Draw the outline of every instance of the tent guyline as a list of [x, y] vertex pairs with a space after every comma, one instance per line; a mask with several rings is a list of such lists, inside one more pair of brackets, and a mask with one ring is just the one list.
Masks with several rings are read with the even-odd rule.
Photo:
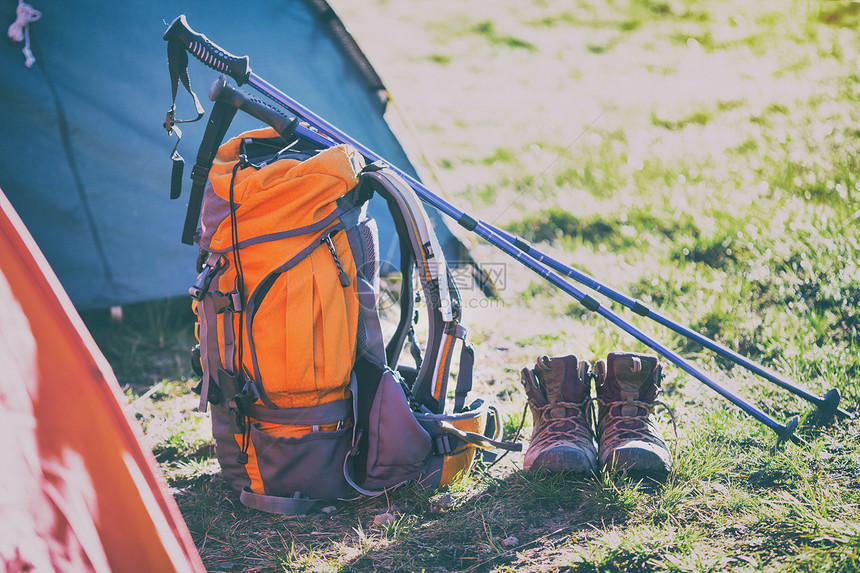
[[170, 25], [164, 35], [165, 41], [180, 44], [205, 65], [232, 78], [240, 87], [246, 83], [296, 116], [285, 123], [285, 115], [236, 89], [223, 78], [218, 79], [210, 92], [210, 99], [231, 105], [274, 127], [284, 127], [295, 135], [326, 147], [340, 143], [352, 146], [371, 163], [382, 162], [407, 181], [422, 201], [438, 210], [519, 262], [583, 305], [587, 310], [597, 313], [713, 390], [751, 417], [777, 434], [777, 446], [789, 440], [800, 446], [807, 443], [794, 433], [800, 423], [797, 415], [782, 423], [717, 383], [705, 373], [598, 302], [561, 277], [559, 272], [629, 308], [638, 314], [648, 317], [691, 339], [816, 405], [815, 419], [828, 422], [836, 413], [846, 418], [852, 415], [838, 408], [840, 397], [838, 390], [832, 389], [822, 397], [815, 396], [774, 373], [707, 338], [664, 317], [636, 301], [600, 284], [588, 276], [541, 253], [525, 241], [472, 217], [431, 192], [421, 183], [315, 113], [252, 72], [248, 56], [234, 56], [188, 26], [184, 15], [180, 15]]

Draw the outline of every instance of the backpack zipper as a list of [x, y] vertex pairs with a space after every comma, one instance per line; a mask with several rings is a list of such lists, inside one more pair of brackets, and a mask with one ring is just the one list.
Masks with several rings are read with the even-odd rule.
[[344, 270], [336, 252], [332, 237], [337, 233], [339, 229], [335, 229], [323, 237], [322, 242], [326, 244], [331, 255], [338, 270], [340, 282], [343, 288], [350, 286], [350, 282], [348, 277]]

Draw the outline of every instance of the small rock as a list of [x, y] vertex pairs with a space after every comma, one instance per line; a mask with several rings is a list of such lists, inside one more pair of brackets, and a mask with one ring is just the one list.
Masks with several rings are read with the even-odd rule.
[[321, 508], [321, 510], [320, 511], [326, 514], [332, 514], [336, 512], [337, 508], [334, 506], [328, 506]]
[[515, 536], [510, 536], [500, 541], [500, 545], [503, 547], [514, 547], [519, 545], [519, 541]]
[[383, 526], [388, 525], [394, 523], [395, 517], [391, 513], [385, 512], [386, 513], [379, 514], [375, 516], [373, 523], [374, 526]]

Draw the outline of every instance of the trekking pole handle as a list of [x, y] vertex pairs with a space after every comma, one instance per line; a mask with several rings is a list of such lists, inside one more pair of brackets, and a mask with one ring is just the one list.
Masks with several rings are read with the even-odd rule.
[[220, 75], [212, 84], [209, 93], [209, 99], [214, 102], [219, 101], [229, 104], [274, 128], [282, 137], [291, 137], [298, 122], [298, 118], [291, 118], [285, 115], [278, 110], [238, 89], [228, 82], [224, 75]]
[[170, 24], [163, 37], [164, 41], [178, 40], [186, 47], [187, 51], [193, 55], [204, 64], [217, 71], [228, 75], [236, 81], [240, 86], [246, 82], [250, 76], [251, 72], [248, 56], [236, 56], [219, 47], [204, 35], [196, 32], [189, 27], [184, 14], [179, 16]]

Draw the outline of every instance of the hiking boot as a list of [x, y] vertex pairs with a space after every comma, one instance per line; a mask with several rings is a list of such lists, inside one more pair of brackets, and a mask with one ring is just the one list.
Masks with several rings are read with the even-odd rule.
[[549, 358], [544, 355], [538, 359], [534, 369], [522, 369], [522, 382], [525, 387], [534, 421], [534, 427], [530, 444], [525, 455], [524, 464], [525, 471], [570, 471], [582, 474], [595, 473], [597, 468], [597, 452], [594, 443], [590, 364], [571, 356]]
[[603, 359], [594, 365], [597, 382], [598, 418], [597, 431], [601, 471], [620, 472], [635, 478], [665, 479], [671, 468], [672, 458], [668, 448], [650, 417], [655, 405], [660, 403], [655, 400], [661, 388], [662, 369], [656, 356], [628, 353], [610, 353], [604, 363]]

